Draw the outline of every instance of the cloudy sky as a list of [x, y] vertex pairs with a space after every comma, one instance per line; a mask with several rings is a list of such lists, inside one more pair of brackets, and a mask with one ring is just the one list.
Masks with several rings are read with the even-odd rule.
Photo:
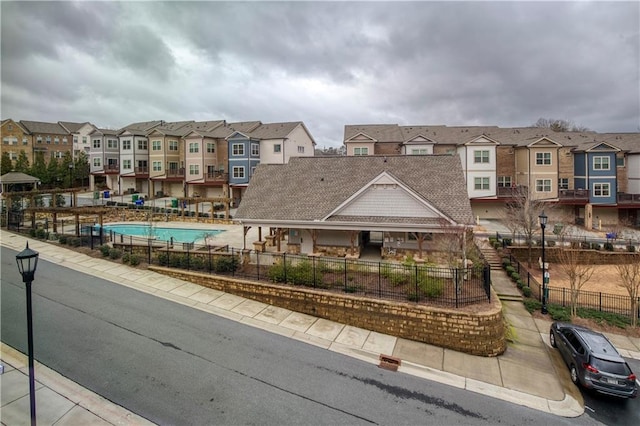
[[166, 121], [225, 119], [229, 121], [303, 121], [320, 147], [341, 146], [345, 124], [466, 125], [530, 126], [540, 117], [565, 119], [599, 132], [632, 132], [640, 130], [640, 2], [429, 2], [1, 2], [1, 118], [44, 121], [89, 121], [98, 126], [118, 128], [132, 122], [162, 119]]

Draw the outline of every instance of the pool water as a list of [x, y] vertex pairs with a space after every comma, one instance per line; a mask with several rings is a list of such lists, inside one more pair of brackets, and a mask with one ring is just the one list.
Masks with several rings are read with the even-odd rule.
[[[185, 243], [197, 242], [202, 240], [206, 237], [212, 237], [223, 232], [222, 230], [210, 229], [195, 229], [173, 228], [161, 227], [145, 225], [122, 224], [118, 225], [104, 225], [103, 227], [105, 232], [112, 231], [119, 234], [148, 238], [153, 238], [164, 241], [170, 241], [172, 237], [174, 242]], [[96, 228], [99, 229], [99, 224]]]

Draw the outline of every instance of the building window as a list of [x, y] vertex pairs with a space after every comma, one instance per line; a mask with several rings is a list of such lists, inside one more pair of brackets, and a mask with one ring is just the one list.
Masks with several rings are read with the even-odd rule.
[[569, 179], [567, 178], [560, 178], [558, 181], [558, 189], [561, 190], [568, 190], [569, 188]]
[[189, 166], [189, 174], [192, 175], [198, 175], [199, 173], [199, 165], [195, 164], [195, 165], [193, 164]]
[[474, 189], [477, 190], [489, 190], [490, 188], [490, 179], [487, 177], [478, 177], [474, 178]]
[[272, 152], [276, 153], [280, 153], [281, 151], [281, 144], [275, 144], [274, 147], [274, 151]]
[[51, 136], [46, 136], [46, 143], [49, 144], [51, 143]]
[[118, 147], [117, 140], [115, 139], [108, 139], [107, 142], [107, 147], [110, 149], [117, 149]]
[[498, 176], [497, 181], [497, 186], [500, 187], [511, 187], [512, 185], [512, 180], [511, 176]]
[[424, 148], [419, 148], [421, 149], [412, 149], [411, 151], [411, 155], [425, 155], [429, 154], [428, 150]]
[[355, 149], [354, 147], [354, 156], [367, 156], [368, 154], [368, 147], [359, 147], [361, 148], [356, 147]]
[[617, 167], [625, 167], [625, 158], [623, 157], [617, 157], [616, 159], [616, 163]]
[[123, 169], [126, 170], [130, 170], [132, 168], [131, 165], [131, 160], [124, 160], [122, 161]]
[[65, 144], [69, 143], [68, 142], [67, 137], [63, 137], [62, 139], [62, 143]]
[[153, 169], [153, 171], [160, 172], [158, 171], [162, 171], [161, 161], [153, 161], [152, 165]]
[[138, 140], [138, 145], [137, 143], [138, 150], [147, 150], [148, 148], [148, 141], [143, 139], [144, 140]]
[[38, 135], [37, 138], [37, 142], [40, 143], [42, 142], [42, 136]]
[[60, 141], [59, 137], [55, 137], [54, 140], [54, 144], [59, 144], [60, 142]]
[[610, 184], [608, 183], [594, 183], [593, 189], [593, 193], [594, 197], [609, 197], [610, 195]]
[[537, 179], [536, 182], [536, 191], [539, 192], [551, 192], [551, 179]]
[[8, 145], [10, 144], [10, 141], [8, 137], [4, 137], [3, 140], [3, 144]]
[[192, 153], [198, 153], [199, 151], [199, 143], [195, 142], [196, 143], [189, 143], [189, 152]]
[[536, 153], [536, 165], [551, 165], [551, 153], [549, 152], [538, 152], [540, 153]]
[[207, 153], [215, 153], [215, 143], [206, 143]]
[[610, 166], [609, 157], [605, 156], [597, 156], [593, 158], [593, 169], [596, 170], [610, 170]]
[[91, 142], [93, 143], [92, 145], [94, 149], [100, 149], [101, 147], [101, 143], [100, 139], [95, 139]]
[[168, 165], [168, 169], [171, 173], [176, 174], [177, 174], [178, 170], [178, 163], [176, 162], [169, 162]]
[[254, 156], [259, 156], [259, 144], [252, 143], [251, 146], [251, 155]]
[[22, 143], [23, 145], [27, 145], [28, 143], [28, 139], [27, 137], [23, 137], [22, 139]]
[[83, 144], [87, 144], [87, 137], [85, 136], [82, 137], [82, 142]]
[[305, 152], [304, 148], [306, 147], [303, 146], [299, 146], [297, 147], [298, 153], [300, 153], [301, 154]]
[[242, 144], [233, 144], [232, 147], [232, 155], [237, 156], [245, 155], [244, 154], [244, 145]]
[[487, 150], [475, 150], [474, 153], [474, 163], [488, 163], [490, 162], [489, 157], [489, 151]]
[[169, 151], [178, 151], [178, 141], [172, 140], [173, 141], [169, 141], [169, 147], [168, 145]]
[[153, 140], [155, 141], [152, 141], [152, 150], [155, 151], [160, 151], [161, 149], [161, 141], [157, 140]]
[[75, 136], [73, 138], [73, 143], [76, 144], [78, 143], [78, 138], [79, 137]]
[[100, 167], [101, 165], [101, 158], [97, 157], [93, 159], [93, 166], [96, 167]]
[[131, 140], [123, 140], [122, 143], [122, 150], [131, 150]]
[[235, 166], [232, 168], [233, 178], [244, 178], [245, 176], [245, 168], [241, 166]]

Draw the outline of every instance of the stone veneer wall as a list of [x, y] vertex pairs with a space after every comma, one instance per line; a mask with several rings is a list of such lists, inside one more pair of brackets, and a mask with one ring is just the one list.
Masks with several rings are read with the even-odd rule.
[[220, 276], [177, 270], [169, 268], [150, 266], [150, 270], [228, 293], [299, 312], [374, 331], [471, 354], [490, 357], [502, 354], [506, 348], [504, 323], [500, 301], [492, 290], [492, 301], [483, 306], [480, 312], [472, 312], [468, 309], [454, 310], [400, 302], [395, 302], [280, 285], [260, 283]]

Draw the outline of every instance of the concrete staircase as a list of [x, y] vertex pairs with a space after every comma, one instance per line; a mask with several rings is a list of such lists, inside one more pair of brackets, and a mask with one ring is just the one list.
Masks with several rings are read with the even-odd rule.
[[513, 283], [502, 267], [502, 258], [498, 253], [489, 243], [487, 239], [476, 238], [475, 242], [478, 247], [490, 266], [491, 272], [491, 285], [501, 301], [518, 301], [522, 302], [523, 298], [522, 294], [514, 282]]

